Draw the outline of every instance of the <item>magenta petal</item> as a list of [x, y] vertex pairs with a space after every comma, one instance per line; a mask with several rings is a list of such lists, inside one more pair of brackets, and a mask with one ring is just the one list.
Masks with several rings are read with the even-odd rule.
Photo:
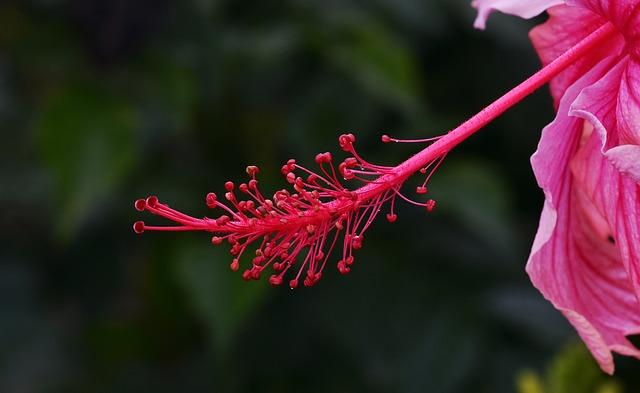
[[622, 174], [628, 176], [640, 184], [640, 146], [628, 145], [615, 147], [607, 151], [606, 156], [615, 168]]
[[[640, 353], [624, 336], [640, 332], [640, 306], [632, 283], [633, 277], [628, 265], [629, 253], [623, 246], [629, 247], [627, 240], [620, 238], [620, 231], [610, 225], [609, 217], [601, 211], [592, 199], [591, 184], [607, 182], [598, 172], [583, 171], [590, 159], [613, 168], [598, 150], [585, 150], [600, 138], [595, 133], [583, 140], [584, 119], [568, 116], [569, 107], [584, 88], [601, 79], [614, 60], [609, 58], [599, 64], [568, 89], [560, 104], [559, 113], [554, 122], [545, 128], [538, 150], [532, 159], [535, 174], [546, 195], [545, 205], [527, 269], [533, 283], [555, 307], [561, 310], [578, 332], [604, 371], [610, 373], [614, 370], [612, 351], [627, 355], [640, 357]], [[638, 192], [632, 196], [631, 205], [637, 207]], [[579, 176], [571, 172], [570, 162], [574, 162], [573, 169]], [[577, 152], [584, 152], [578, 161]], [[616, 240], [613, 244], [610, 235]]]
[[[531, 30], [530, 37], [543, 65], [547, 65], [576, 44], [606, 22], [604, 18], [587, 9], [579, 7], [557, 6], [548, 10], [549, 20]], [[571, 67], [561, 73], [551, 81], [551, 90], [556, 106], [568, 87], [604, 58], [621, 53], [624, 46], [624, 41], [620, 35], [611, 39], [597, 50], [575, 62]]]
[[583, 118], [591, 123], [603, 141], [602, 152], [620, 172], [631, 177], [637, 182], [640, 178], [640, 98], [636, 90], [640, 83], [640, 66], [627, 56], [617, 64], [598, 82], [584, 90], [572, 106], [571, 114]]
[[474, 23], [475, 28], [484, 29], [486, 25], [486, 21], [491, 13], [495, 10], [508, 14], [519, 16], [528, 19], [536, 16], [540, 14], [550, 7], [564, 3], [564, 0], [529, 0], [525, 1], [521, 0], [476, 0], [471, 3], [478, 11], [478, 15]]

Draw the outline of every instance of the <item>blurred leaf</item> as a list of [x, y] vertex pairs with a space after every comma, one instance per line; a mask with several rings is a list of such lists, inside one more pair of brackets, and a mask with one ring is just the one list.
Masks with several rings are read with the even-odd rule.
[[229, 258], [222, 250], [216, 249], [206, 242], [186, 243], [180, 247], [174, 260], [177, 274], [196, 312], [208, 327], [213, 343], [219, 347], [222, 352], [228, 350], [237, 331], [248, 317], [255, 314], [256, 310], [265, 300], [265, 289], [268, 288], [264, 281], [247, 283], [243, 281], [240, 274], [232, 272], [229, 268]]
[[534, 372], [530, 371], [525, 371], [518, 376], [517, 383], [519, 393], [545, 393], [542, 382], [539, 378]]
[[419, 106], [419, 74], [413, 53], [401, 40], [379, 26], [370, 24], [356, 25], [349, 29], [336, 45], [327, 48], [329, 57], [335, 64], [348, 74], [366, 90], [384, 101], [400, 106], [400, 108], [411, 112]]
[[568, 345], [555, 359], [548, 373], [548, 381], [550, 393], [595, 393], [609, 378], [600, 369], [587, 348], [580, 342]]
[[519, 393], [622, 393], [622, 389], [615, 380], [602, 372], [586, 347], [580, 341], [569, 345], [556, 356], [547, 373], [544, 384], [536, 374], [526, 371], [518, 377], [517, 384]]
[[179, 130], [185, 128], [192, 119], [196, 94], [196, 85], [194, 73], [189, 67], [179, 64], [172, 59], [151, 57], [142, 63], [139, 72], [140, 106], [145, 113], [144, 120], [148, 123], [148, 127], [156, 134], [158, 129]]
[[59, 205], [58, 229], [65, 237], [71, 234], [94, 206], [106, 200], [126, 175], [133, 163], [134, 155], [134, 134], [138, 120], [128, 105], [97, 86], [73, 85], [46, 98], [39, 111], [34, 125], [40, 154], [54, 179], [57, 187]]
[[449, 160], [436, 174], [430, 184], [434, 194], [434, 199], [443, 201], [437, 206], [455, 215], [456, 219], [467, 229], [494, 249], [499, 255], [511, 257], [515, 254], [516, 241], [510, 220], [512, 213], [512, 205], [510, 192], [504, 180], [504, 173], [485, 162], [468, 158], [467, 160]]

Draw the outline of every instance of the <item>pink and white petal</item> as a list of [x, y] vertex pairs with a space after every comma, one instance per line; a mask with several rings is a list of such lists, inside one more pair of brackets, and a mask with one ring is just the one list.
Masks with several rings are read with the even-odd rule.
[[640, 63], [636, 62], [632, 57], [629, 57], [620, 79], [616, 114], [619, 142], [619, 144], [640, 145]]
[[568, 0], [565, 2], [569, 5], [588, 9], [600, 15], [618, 27], [627, 40], [629, 46], [638, 58], [640, 53], [639, 47], [640, 41], [640, 3], [636, 0]]
[[640, 184], [640, 146], [630, 145], [621, 145], [608, 150], [605, 155], [615, 168], [622, 174], [628, 176]]
[[560, 104], [559, 116], [544, 130], [538, 150], [531, 160], [539, 183], [545, 193], [546, 199], [538, 233], [526, 268], [533, 283], [554, 306], [562, 311], [581, 336], [604, 371], [612, 373], [614, 368], [612, 351], [635, 356], [639, 353], [625, 337], [629, 332], [640, 331], [640, 307], [617, 246], [608, 241], [609, 224], [598, 212], [571, 173], [569, 163], [580, 148], [584, 119], [567, 116], [571, 104], [583, 89], [601, 78], [609, 66], [611, 61], [603, 61], [595, 67], [568, 89]]
[[474, 0], [471, 5], [478, 10], [478, 14], [473, 26], [483, 30], [486, 26], [486, 22], [489, 16], [494, 10], [528, 19], [537, 16], [549, 8], [555, 5], [563, 4], [565, 0], [530, 0], [526, 1], [520, 0]]
[[[531, 30], [530, 37], [543, 65], [547, 65], [605, 23], [605, 19], [589, 10], [579, 7], [558, 6], [548, 9], [549, 19], [544, 23]], [[625, 44], [621, 35], [610, 39], [598, 48], [579, 60], [552, 80], [550, 84], [554, 102], [557, 108], [560, 99], [564, 94], [567, 88], [596, 64], [606, 57], [622, 53]]]
[[640, 66], [627, 55], [621, 60], [600, 80], [592, 86], [585, 89], [573, 105], [571, 111], [572, 115], [580, 116], [590, 121], [604, 141], [603, 153], [617, 146], [627, 145], [640, 146], [640, 96], [636, 89], [640, 84]]

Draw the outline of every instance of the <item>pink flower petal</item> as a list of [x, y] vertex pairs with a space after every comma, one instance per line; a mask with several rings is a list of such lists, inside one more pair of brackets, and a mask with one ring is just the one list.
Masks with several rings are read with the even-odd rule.
[[525, 1], [521, 0], [475, 0], [472, 4], [478, 11], [478, 15], [473, 25], [479, 29], [484, 29], [486, 25], [486, 21], [491, 13], [495, 10], [505, 13], [522, 17], [528, 19], [537, 16], [552, 6], [564, 3], [564, 0], [529, 0]]
[[[612, 351], [640, 358], [640, 352], [627, 340], [626, 336], [640, 332], [640, 306], [633, 283], [635, 273], [629, 267], [634, 257], [630, 251], [629, 239], [638, 235], [629, 229], [622, 231], [619, 227], [630, 221], [626, 220], [610, 221], [611, 217], [602, 210], [603, 202], [595, 203], [593, 185], [608, 185], [601, 192], [613, 198], [629, 191], [628, 187], [638, 185], [624, 177], [624, 187], [612, 191], [611, 187], [620, 186], [621, 176], [601, 153], [600, 133], [584, 133], [584, 119], [568, 116], [569, 107], [583, 89], [601, 79], [617, 59], [609, 58], [601, 62], [569, 88], [561, 101], [558, 116], [544, 131], [538, 150], [531, 160], [539, 183], [545, 192], [546, 200], [538, 232], [527, 267], [532, 282], [568, 319], [578, 332], [604, 371], [610, 373], [614, 370]], [[628, 202], [615, 206], [622, 209], [621, 217], [627, 216], [638, 231], [638, 200], [640, 192], [635, 193], [631, 193]], [[599, 166], [607, 171], [594, 171], [592, 166]]]
[[584, 90], [572, 106], [571, 114], [582, 117], [592, 123], [603, 142], [602, 152], [620, 172], [638, 181], [640, 180], [640, 97], [637, 91], [637, 86], [640, 86], [640, 65], [628, 57], [626, 57], [620, 61], [598, 82]]
[[[548, 9], [549, 17], [548, 21], [534, 28], [530, 33], [530, 37], [543, 65], [547, 65], [576, 44], [606, 22], [604, 18], [586, 9], [578, 7], [558, 6]], [[556, 107], [568, 87], [604, 58], [613, 55], [622, 54], [624, 43], [622, 36], [618, 36], [601, 45], [600, 49], [592, 52], [587, 56], [578, 61], [551, 81], [551, 91]]]

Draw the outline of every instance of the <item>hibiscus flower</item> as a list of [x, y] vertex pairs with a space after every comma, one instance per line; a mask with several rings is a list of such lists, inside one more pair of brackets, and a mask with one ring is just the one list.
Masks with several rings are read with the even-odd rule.
[[479, 12], [475, 25], [483, 29], [487, 17], [494, 10], [529, 18], [547, 10], [550, 16], [547, 22], [533, 29], [530, 36], [543, 63], [547, 64], [597, 29], [611, 23], [619, 32], [551, 81], [551, 91], [558, 111], [555, 120], [543, 130], [541, 141], [531, 161], [536, 178], [546, 197], [539, 227], [527, 266], [532, 282], [555, 307], [562, 312], [576, 329], [603, 370], [611, 375], [615, 371], [612, 352], [640, 358], [640, 351], [627, 338], [640, 332], [640, 0], [542, 0], [525, 2], [521, 0], [477, 0], [474, 4]]

